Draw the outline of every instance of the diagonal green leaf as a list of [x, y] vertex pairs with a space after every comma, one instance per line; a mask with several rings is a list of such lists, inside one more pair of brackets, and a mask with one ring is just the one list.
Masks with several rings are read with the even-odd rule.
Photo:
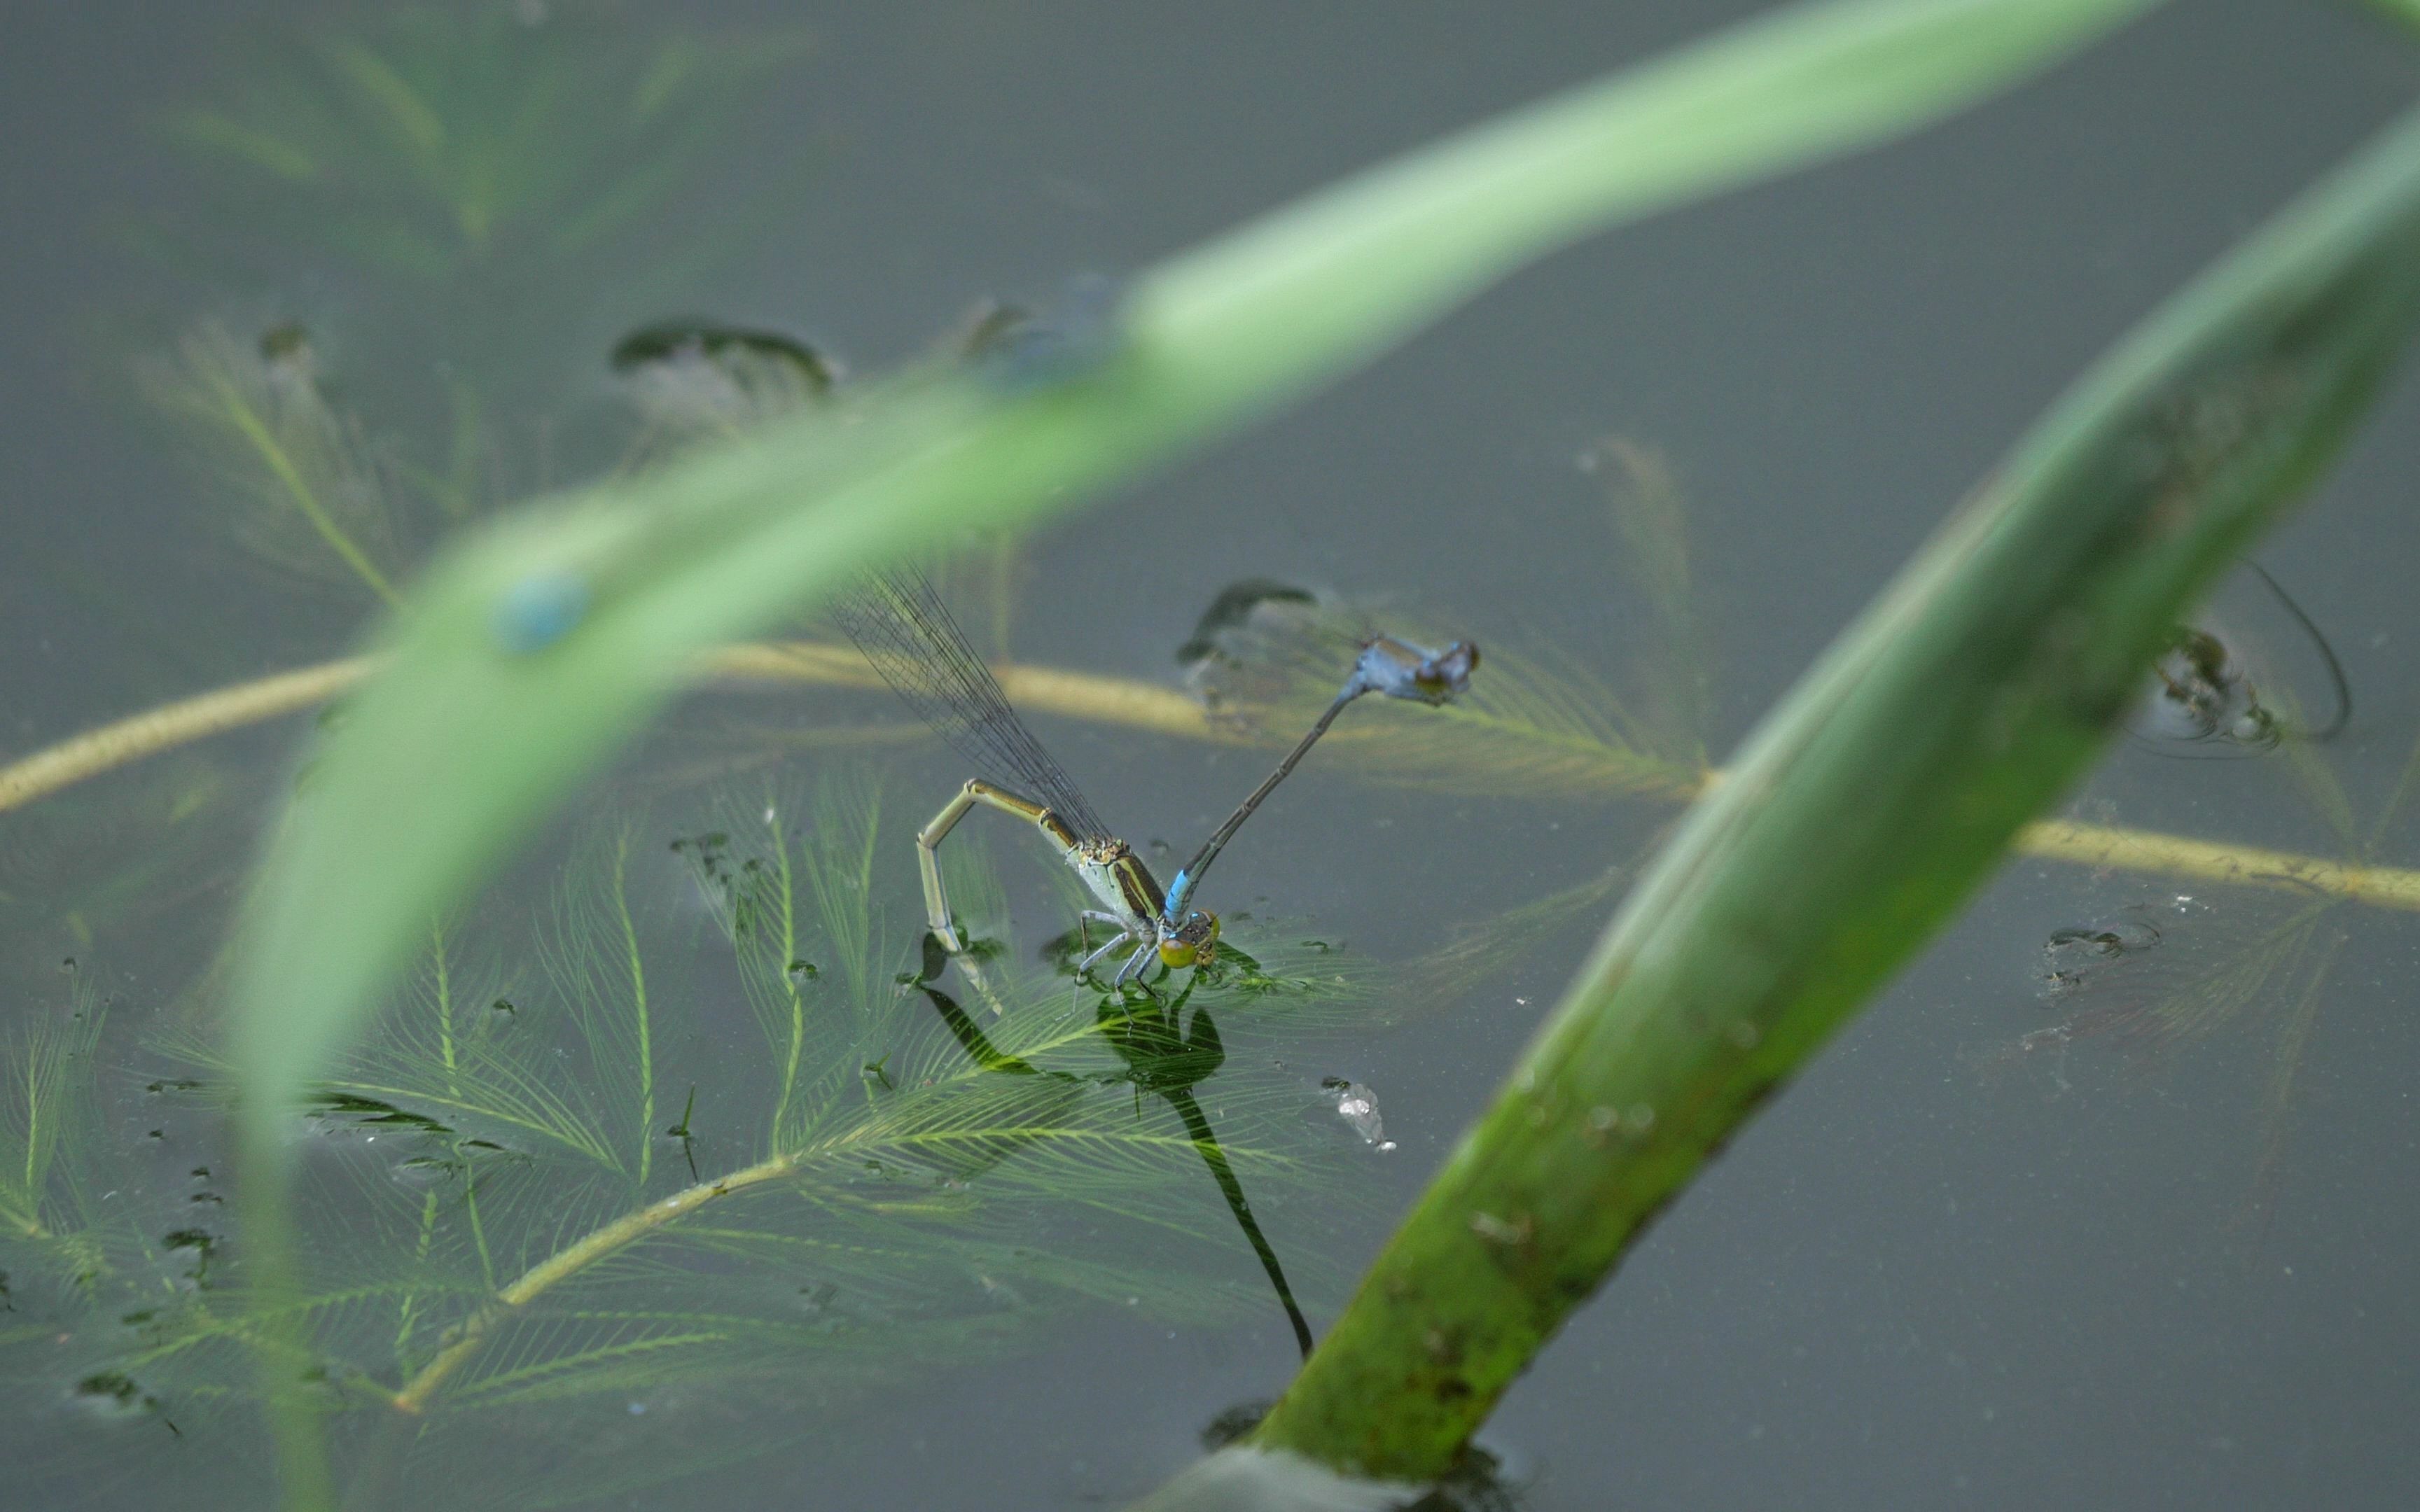
[[1560, 1320], [1598, 1285], [1646, 1222], [1992, 871], [2019, 827], [2087, 768], [2181, 610], [2303, 492], [2335, 452], [2420, 321], [2420, 114], [2414, 114], [2178, 296], [2082, 379], [1774, 712], [1635, 890], [1515, 1074], [1365, 1278], [1354, 1302], [1261, 1432], [1259, 1443], [1384, 1477], [1439, 1473]]

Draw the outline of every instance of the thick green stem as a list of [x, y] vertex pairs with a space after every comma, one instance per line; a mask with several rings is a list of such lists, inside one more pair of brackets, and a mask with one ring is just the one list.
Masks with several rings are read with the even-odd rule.
[[2174, 300], [2075, 388], [1773, 714], [1646, 874], [1512, 1079], [1384, 1252], [1256, 1442], [1369, 1475], [1418, 1479], [1438, 1475], [1564, 1318], [1591, 1293], [1650, 1220], [1746, 1119], [1987, 878], [2024, 823], [2087, 769], [2180, 612], [2309, 485], [2350, 428], [2420, 317], [2420, 116], [2411, 117]]

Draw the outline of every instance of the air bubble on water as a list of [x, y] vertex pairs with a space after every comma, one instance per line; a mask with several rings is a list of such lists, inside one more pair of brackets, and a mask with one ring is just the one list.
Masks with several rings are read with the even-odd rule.
[[1323, 1081], [1323, 1087], [1336, 1097], [1336, 1112], [1367, 1144], [1382, 1151], [1397, 1149], [1393, 1141], [1386, 1139], [1382, 1119], [1374, 1092], [1367, 1086], [1342, 1078], [1330, 1077]]

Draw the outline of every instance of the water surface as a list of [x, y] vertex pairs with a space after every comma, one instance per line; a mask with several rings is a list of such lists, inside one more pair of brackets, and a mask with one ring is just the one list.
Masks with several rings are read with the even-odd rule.
[[[153, 375], [208, 321], [248, 345], [293, 322], [341, 408], [393, 442], [380, 476], [426, 501], [392, 546], [407, 571], [446, 522], [628, 463], [632, 414], [606, 357], [632, 329], [683, 315], [790, 333], [862, 374], [931, 350], [985, 298], [1047, 304], [1082, 275], [1123, 273], [1380, 156], [1678, 41], [1715, 19], [1705, 6], [1139, 10], [1082, 5], [437, 8], [418, 34], [373, 7], [20, 7], [0, 27], [8, 154], [0, 565], [0, 748], [14, 756], [166, 699], [342, 655], [377, 605], [356, 578], [265, 563], [234, 524], [240, 488], [161, 414]], [[2296, 900], [2022, 861], [1708, 1171], [1513, 1392], [1485, 1435], [1534, 1509], [1638, 1504], [2388, 1505], [2408, 1480], [2415, 1210], [2391, 1174], [2411, 1150], [2408, 921], [2357, 909], [2319, 916], [2248, 993], [2211, 984], [2244, 942], [2285, 937]], [[1668, 627], [1615, 569], [1614, 457], [1656, 457], [1687, 504], [1693, 602], [1708, 648], [1703, 742], [1718, 760], [2067, 381], [2134, 319], [2400, 107], [2415, 74], [2411, 50], [2350, 10], [2248, 4], [2174, 8], [2010, 97], [1910, 143], [1590, 243], [1529, 272], [1329, 394], [1023, 542], [1007, 621], [1019, 659], [1173, 686], [1176, 652], [1220, 587], [1254, 577], [1300, 584], [1648, 695], [1676, 666]], [[519, 1414], [394, 1504], [462, 1505], [604, 1452], [613, 1412], [696, 1453], [644, 1496], [753, 1505], [1114, 1505], [1182, 1467], [1218, 1414], [1282, 1387], [1294, 1337], [1235, 1230], [1207, 1227], [1141, 1256], [1203, 1273], [1200, 1308], [1095, 1300], [954, 1350], [901, 1338], [885, 1368], [723, 1393], [635, 1374], [619, 1396]], [[0, 1024], [26, 1026], [106, 1001], [99, 1140], [140, 1179], [91, 1200], [142, 1205], [151, 1238], [223, 1152], [215, 1112], [148, 1092], [179, 1026], [209, 1024], [209, 966], [237, 884], [306, 722], [246, 729], [0, 816]], [[1672, 808], [1462, 769], [1407, 787], [1343, 756], [1309, 764], [1220, 864], [1223, 899], [1376, 970], [1636, 857]], [[346, 47], [446, 46], [490, 24], [499, 69], [566, 67], [568, 113], [636, 54], [687, 37], [719, 76], [657, 193], [600, 208], [638, 157], [591, 151], [560, 212], [468, 232], [368, 156], [280, 175], [195, 124], [271, 110]], [[1262, 1214], [1319, 1328], [1581, 958], [1608, 901], [1384, 1013], [1249, 1044], [1317, 1180], [1270, 1193]], [[2410, 677], [2413, 392], [2402, 385], [2304, 514], [2259, 553], [2333, 640], [2357, 701], [2335, 742], [2187, 761], [2154, 738], [2124, 742], [2075, 805], [2094, 820], [2330, 855], [2344, 843], [2296, 767], [2317, 754], [2366, 827], [2420, 730]], [[881, 766], [887, 819], [912, 824], [964, 776], [938, 743], [779, 745], [768, 734], [898, 719], [880, 699], [812, 690], [704, 694], [676, 711], [462, 926], [504, 942], [536, 929], [583, 823], [630, 821], [647, 852], [630, 887], [667, 957], [656, 1000], [689, 1006], [649, 1128], [673, 1124], [681, 1088], [760, 1057], [672, 838], [702, 832], [729, 794]], [[86, 1338], [16, 1264], [0, 1326], [0, 1453], [54, 1505], [260, 1505], [263, 1443], [242, 1413], [78, 1389]], [[1128, 838], [1187, 848], [1258, 775], [1264, 755], [1040, 715], [1035, 726]], [[2236, 582], [2214, 623], [2269, 658], [2283, 696], [2327, 697], [2288, 620]], [[2087, 963], [2081, 992], [2045, 985], [2054, 933], [2150, 920], [2158, 944]], [[987, 844], [1029, 944], [1056, 916], [1046, 859], [1001, 830]], [[1393, 1151], [1371, 1149], [1318, 1105], [1324, 1076], [1374, 1089]], [[2176, 996], [2235, 1005], [2195, 1033], [2143, 1031]], [[912, 911], [912, 857], [897, 829], [871, 877]], [[337, 1425], [349, 1467], [385, 1452], [356, 1416]]]

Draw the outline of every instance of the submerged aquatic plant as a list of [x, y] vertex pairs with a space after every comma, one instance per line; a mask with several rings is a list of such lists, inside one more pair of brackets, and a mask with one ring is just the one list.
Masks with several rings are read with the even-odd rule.
[[[2067, 1086], [2067, 1057], [2077, 1046], [2104, 1041], [2144, 1060], [2159, 1060], [2219, 1033], [2267, 1018], [2273, 1034], [2260, 1103], [2255, 1172], [2240, 1226], [2264, 1233], [2281, 1191], [2286, 1146], [2304, 1056], [2330, 990], [2333, 969], [2360, 922], [2343, 892], [2303, 887], [2279, 887], [2273, 879], [2257, 877], [2138, 897], [2086, 921], [2060, 928], [2046, 943], [2039, 996], [2058, 1019], [2018, 1038], [2001, 1059], [2047, 1063], [2060, 1090]], [[2420, 745], [2410, 752], [2374, 813], [2365, 818], [2321, 742], [2294, 733], [2307, 728], [2290, 693], [2273, 684], [2269, 748], [2276, 751], [2306, 808], [2335, 841], [2344, 871], [2357, 873], [2377, 867], [2408, 832], [2412, 800], [2420, 789]]]
[[[1348, 1149], [1305, 1116], [1322, 1100], [1315, 1080], [1231, 1051], [1335, 1024], [1372, 995], [1352, 957], [1249, 924], [1221, 966], [1104, 997], [995, 938], [984, 956], [988, 1005], [963, 1010], [906, 902], [907, 831], [886, 822], [878, 791], [830, 779], [805, 796], [727, 803], [708, 823], [670, 836], [632, 819], [585, 841], [525, 930], [508, 931], [509, 898], [428, 935], [414, 980], [331, 1075], [314, 1084], [287, 1135], [303, 1146], [306, 1273], [290, 1298], [251, 1290], [242, 1235], [204, 1174], [103, 1223], [92, 1188], [140, 1152], [110, 1148], [89, 1121], [97, 1009], [10, 1047], [0, 1109], [0, 1261], [23, 1320], [73, 1335], [74, 1381], [108, 1379], [187, 1436], [255, 1396], [243, 1346], [263, 1342], [275, 1306], [322, 1407], [395, 1443], [359, 1461], [359, 1474], [401, 1477], [454, 1456], [495, 1469], [463, 1502], [524, 1505], [536, 1491], [500, 1468], [513, 1439], [563, 1443], [641, 1403], [626, 1452], [549, 1471], [548, 1498], [769, 1446], [718, 1439], [696, 1416], [718, 1394], [810, 1396], [840, 1380], [893, 1377], [1041, 1332], [1074, 1304], [1131, 1305], [1171, 1319], [1282, 1312], [1309, 1347], [1289, 1274], [1321, 1276], [1315, 1257], [1280, 1253], [1263, 1220]], [[215, 1121], [230, 1072], [205, 1034], [155, 1036], [152, 1054], [171, 1059], [138, 1095], [156, 1111]], [[1006, 922], [999, 884], [971, 846], [953, 857], [952, 890], [968, 920], [996, 936]], [[0, 1356], [0, 1375], [54, 1401], [82, 1389], [39, 1364]]]
[[767, 76], [799, 59], [810, 44], [802, 27], [634, 28], [616, 7], [571, 0], [550, 6], [415, 3], [297, 32], [248, 35], [238, 74], [220, 100], [173, 109], [163, 122], [169, 139], [218, 176], [210, 187], [242, 213], [213, 216], [224, 241], [284, 260], [299, 246], [315, 246], [388, 276], [442, 283], [515, 264], [524, 278], [590, 252], [671, 201], [706, 162]]
[[[1581, 453], [1577, 470], [1605, 488], [1616, 571], [1646, 614], [1647, 632], [1632, 640], [1623, 670], [1636, 696], [1621, 693], [1591, 659], [1564, 645], [1508, 646], [1491, 634], [1486, 676], [1434, 717], [1406, 719], [1401, 710], [1384, 710], [1359, 729], [1339, 729], [1328, 741], [1372, 776], [1419, 785], [1508, 795], [1607, 797], [1692, 795], [1707, 779], [1708, 654], [1695, 602], [1683, 496], [1668, 463], [1652, 449], [1629, 438], [1607, 437]], [[1213, 600], [1177, 657], [1216, 726], [1265, 741], [1318, 709], [1334, 671], [1373, 631], [1364, 611], [1298, 585], [1253, 580], [1229, 586]]]
[[407, 568], [406, 528], [399, 519], [389, 462], [381, 458], [358, 420], [331, 404], [310, 334], [296, 323], [278, 323], [247, 342], [219, 321], [205, 321], [185, 336], [173, 355], [155, 359], [143, 367], [144, 387], [157, 405], [178, 423], [201, 450], [212, 474], [233, 501], [230, 534], [256, 556], [297, 578], [365, 591], [389, 606], [400, 601], [396, 585]]
[[[864, 396], [842, 424], [798, 424], [606, 497], [585, 509], [501, 531], [455, 558], [390, 641], [400, 671], [363, 697], [357, 725], [331, 740], [324, 783], [278, 837], [242, 985], [249, 1155], [272, 1198], [257, 1207], [259, 1254], [272, 1254], [287, 1102], [306, 1088], [322, 1122], [421, 1143], [445, 1189], [441, 1233], [425, 1191], [415, 1230], [454, 1260], [458, 1289], [429, 1285], [392, 1334], [403, 1343], [347, 1374], [318, 1360], [312, 1341], [341, 1332], [348, 1309], [395, 1306], [394, 1298], [316, 1293], [304, 1275], [291, 1290], [271, 1288], [239, 1334], [260, 1350], [280, 1382], [305, 1362], [306, 1381], [340, 1397], [348, 1392], [437, 1416], [445, 1401], [519, 1404], [547, 1396], [560, 1380], [573, 1399], [634, 1359], [678, 1355], [709, 1322], [681, 1312], [663, 1337], [644, 1333], [661, 1319], [615, 1309], [557, 1317], [547, 1309], [689, 1234], [690, 1214], [739, 1207], [806, 1180], [802, 1161], [826, 1124], [805, 1014], [779, 992], [753, 1001], [777, 1075], [769, 1107], [752, 1120], [769, 1131], [743, 1165], [714, 1159], [712, 1084], [686, 1075], [677, 1121], [669, 1119], [674, 1077], [658, 1064], [664, 976], [636, 949], [625, 869], [617, 902], [591, 908], [558, 939], [586, 939], [621, 969], [557, 968], [554, 977], [583, 981], [555, 1024], [552, 1048], [620, 1068], [594, 1105], [563, 1090], [551, 1067], [504, 1058], [523, 1080], [496, 1072], [497, 1105], [435, 1111], [363, 1089], [323, 1088], [346, 1029], [408, 949], [429, 909], [455, 902], [572, 776], [628, 730], [677, 672], [678, 655], [769, 622], [815, 583], [945, 520], [971, 517], [977, 499], [1009, 517], [1275, 401], [1383, 344], [1481, 282], [1585, 226], [1828, 151], [1942, 109], [2112, 22], [2127, 6], [1841, 6], [1794, 15], [1410, 163], [1154, 276], [1107, 329], [1118, 339], [1047, 383], [1000, 382], [1000, 374], [926, 376]], [[1807, 1005], [1772, 1000], [1770, 1024], [1723, 1026], [1729, 1048], [1681, 1031], [1680, 1015], [1637, 1011], [1657, 1044], [1714, 1059], [1708, 1080], [1691, 1084], [1706, 1107], [1693, 1126], [1650, 1103], [1598, 1103], [1577, 1124], [1557, 1125], [1574, 1192], [1620, 1137], [1656, 1162], [1632, 1201], [1662, 1195], [1934, 918], [1895, 894], [1907, 917], [1860, 914], [1842, 974], [1804, 978], [1829, 999]], [[1155, 1003], [1095, 1020], [1090, 1039], [1005, 1043], [927, 982], [908, 982], [992, 1092], [1013, 1083], [1034, 1119], [1057, 1117], [1057, 1102], [1089, 1085], [1122, 1084], [1136, 1116], [1160, 1102], [1189, 1133], [1176, 1095], [1225, 1062], [1226, 1036]], [[1433, 1469], [1553, 1320], [1497, 1335], [1487, 1358], [1450, 1379], [1456, 1402], [1438, 1421], [1415, 1422], [1427, 1402], [1391, 1381], [1367, 1390], [1352, 1370], [1407, 1338], [1441, 1368], [1442, 1329], [1407, 1328], [1337, 1354], [1270, 1433], [1295, 1447], [1349, 1463], [1360, 1448], [1350, 1413], [1412, 1424], [1407, 1453], [1381, 1468]], [[2243, 459], [2226, 436], [2175, 436], [2146, 425], [2139, 453], [2170, 462], [2180, 511], [2205, 486], [2270, 493], [2291, 463], [2308, 465], [2353, 399], [2314, 419], [2288, 382], [2282, 391], [2207, 393], [2180, 381], [2180, 422], [2229, 415], [2292, 431], [2290, 456]], [[1611, 782], [1644, 786], [1658, 766], [1702, 766], [1688, 747], [1685, 689], [1618, 724], [1599, 707], [1495, 710], [1497, 728], [1564, 736]], [[967, 1147], [941, 1141], [877, 1163], [865, 1179], [953, 1204], [954, 1169], [937, 1148], [974, 1162], [956, 1180], [973, 1189], [1049, 1146], [1032, 1122], [982, 1123]], [[500, 1264], [488, 1218], [524, 1173], [560, 1159], [611, 1199], [570, 1209], [570, 1237], [524, 1235], [523, 1253]], [[1492, 1245], [1474, 1294], [1554, 1240], [1552, 1214], [1439, 1200], [1448, 1243]], [[1976, 838], [2005, 818], [2010, 827], [2025, 783], [2078, 751], [2083, 735], [2005, 778], [1969, 828], [1916, 826], [1943, 847], [1966, 844], [1959, 856], [1935, 855], [1936, 872], [1967, 872], [1911, 891], [1953, 897], [2002, 837]], [[440, 941], [431, 948], [439, 1075], [362, 1082], [427, 1103], [473, 1069], [473, 1041], [458, 1026], [452, 980], [458, 967]], [[1704, 868], [1728, 899], [1785, 872], [1773, 819], [1741, 815], [1763, 791], [1730, 797], [1691, 829], [1699, 854], [1739, 833], [1765, 847], [1762, 867]], [[933, 1088], [903, 1078], [897, 1050], [861, 1046], [855, 1082], [841, 1080], [874, 1106]], [[2368, 348], [2329, 347], [2343, 324], [2375, 313], [2358, 289], [2331, 318], [2314, 318], [2320, 351], [2304, 354], [2324, 389], [2331, 363], [2367, 372]], [[1661, 872], [1623, 949], [1660, 920], [1674, 935], [1710, 915]], [[1826, 690], [1879, 699], [1866, 674], [1900, 664], [1872, 648], [1882, 632], [1830, 665], [1809, 697]], [[195, 1291], [225, 1286], [213, 1230], [183, 1227], [159, 1242], [195, 1263], [185, 1274]], [[765, 871], [718, 862], [733, 930], [764, 927], [756, 899]], [[1785, 736], [1816, 747], [1831, 733], [1796, 703], [1748, 776], [1772, 780]], [[313, 1501], [307, 1411], [284, 1413], [294, 1496]], [[162, 1400], [137, 1376], [103, 1369], [89, 1396], [113, 1401]], [[2170, 562], [2162, 582], [2130, 581], [2124, 608], [2181, 594], [2192, 567]], [[498, 609], [551, 605], [546, 635], [497, 635]], [[1792, 867], [1838, 867], [1866, 835], [1850, 833], [1788, 858]], [[469, 1128], [478, 1114], [521, 1113], [532, 1149]], [[409, 814], [387, 806], [393, 793], [435, 785], [453, 799], [444, 809]], [[1939, 733], [1964, 708], [1900, 705], [1910, 729]], [[1588, 1255], [1559, 1257], [1570, 1268], [1554, 1289], [1556, 1307], [1584, 1290]], [[1648, 977], [1593, 983], [1635, 1007], [1657, 989]], [[2114, 628], [2105, 645], [2065, 646], [2044, 665], [2134, 646]], [[1822, 748], [1873, 752], [1876, 717]], [[2001, 645], [2036, 625], [2012, 595], [1981, 604], [2019, 624]], [[721, 1185], [672, 1173], [675, 1146], [683, 1168], [706, 1156]], [[1525, 1138], [1509, 1109], [1492, 1130], [1500, 1149]], [[476, 247], [487, 221], [457, 214], [453, 229]], [[488, 1010], [517, 1025], [529, 1007], [507, 995]], [[1065, 1069], [1052, 1057], [1103, 1056], [1097, 1070]], [[428, 1344], [421, 1320], [444, 1313], [450, 1332]], [[1872, 756], [1874, 768], [1904, 776], [1895, 749]], [[1913, 589], [1885, 607], [1913, 614], [1922, 595]], [[2099, 698], [2106, 679], [2060, 685]], [[1441, 1260], [1411, 1280], [1451, 1279]], [[1745, 1072], [1727, 1058], [1766, 1046]], [[1729, 951], [1726, 965], [1759, 960], [1755, 951]], [[880, 1216], [921, 1223], [923, 1208]]]
[[2420, 117], [2409, 115], [2170, 301], [2082, 378], [1774, 712], [1635, 889], [1514, 1074], [1379, 1258], [1314, 1358], [1256, 1432], [1254, 1445], [1385, 1478], [1430, 1478], [1450, 1469], [1499, 1395], [1675, 1193], [1990, 873], [2021, 826], [2086, 770], [2114, 732], [2180, 612], [2321, 472], [2402, 355], [2420, 312]]
[[[1579, 795], [1594, 797], [1686, 795], [1703, 779], [1701, 757], [1684, 742], [1667, 753], [1597, 671], [1575, 656], [1553, 649], [1535, 655], [1491, 640], [1485, 672], [1455, 702], [1413, 717], [1390, 707], [1331, 733], [1326, 743], [1367, 774], [1414, 785], [1523, 796]], [[1349, 665], [1373, 630], [1364, 614], [1330, 598], [1286, 585], [1253, 583], [1233, 586], [1215, 601], [1188, 647], [1187, 681], [1215, 724], [1232, 737], [1264, 745], [1315, 715], [1332, 696], [1336, 667]]]
[[[223, 81], [205, 97], [167, 108], [158, 124], [198, 206], [145, 218], [154, 254], [223, 287], [335, 287], [348, 307], [382, 300], [393, 314], [375, 349], [350, 353], [358, 383], [391, 391], [399, 375], [416, 390], [396, 399], [431, 419], [379, 457], [442, 525], [474, 517], [507, 492], [549, 486], [566, 395], [553, 358], [585, 328], [600, 286], [641, 305], [681, 302], [714, 264], [757, 240], [811, 155], [799, 134], [749, 129], [812, 45], [797, 24], [695, 24], [600, 0], [513, 5], [473, 0], [421, 0], [289, 22], [256, 21], [230, 28]], [[366, 548], [351, 570], [396, 574]], [[310, 307], [277, 311], [275, 326], [321, 314]]]

